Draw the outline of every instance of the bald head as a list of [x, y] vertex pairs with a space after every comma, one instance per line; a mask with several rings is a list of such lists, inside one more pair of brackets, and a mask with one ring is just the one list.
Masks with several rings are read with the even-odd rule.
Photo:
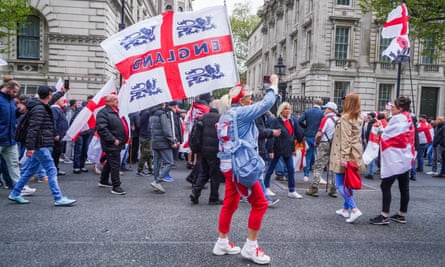
[[444, 122], [445, 120], [444, 116], [439, 116], [436, 118], [436, 122], [437, 124], [440, 123]]

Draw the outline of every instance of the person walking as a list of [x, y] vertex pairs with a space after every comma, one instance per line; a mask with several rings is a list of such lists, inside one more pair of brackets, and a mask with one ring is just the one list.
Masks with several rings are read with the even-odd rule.
[[[151, 131], [149, 126], [150, 108], [145, 108], [147, 109], [142, 110], [140, 114], [140, 130], [139, 134], [140, 150], [140, 154], [138, 164], [137, 172], [136, 174], [140, 176], [148, 176], [153, 174], [152, 157]], [[147, 165], [147, 172], [144, 172], [145, 165]]]
[[[229, 239], [230, 228], [233, 216], [239, 205], [241, 193], [247, 195], [247, 188], [236, 182], [233, 178], [231, 152], [231, 145], [234, 139], [233, 132], [233, 124], [228, 126], [227, 136], [222, 136], [218, 135], [219, 143], [219, 147], [220, 169], [225, 178], [225, 192], [223, 204], [219, 216], [218, 231], [218, 238], [213, 249], [213, 254], [220, 256], [228, 254], [237, 254], [241, 253], [242, 257], [250, 260], [258, 264], [269, 264], [270, 258], [258, 244], [257, 240], [263, 219], [268, 207], [268, 203], [259, 180], [250, 188], [251, 192], [248, 201], [251, 205], [251, 210], [249, 215], [247, 239], [242, 249], [232, 243]], [[237, 105], [239, 101], [247, 91], [243, 86], [239, 85], [232, 88], [229, 93], [221, 98], [222, 102], [229, 106], [233, 103], [236, 111], [239, 138], [244, 140], [252, 144], [256, 144], [258, 137], [258, 131], [255, 125], [255, 119], [259, 117], [272, 107], [276, 101], [278, 90], [278, 75], [270, 75], [271, 84], [270, 88], [266, 89], [266, 94], [262, 100], [254, 104], [238, 107]]]
[[59, 167], [60, 157], [63, 151], [63, 147], [64, 143], [62, 140], [66, 133], [69, 127], [68, 122], [64, 113], [62, 109], [64, 106], [65, 98], [64, 100], [63, 95], [57, 95], [58, 99], [51, 99], [55, 102], [51, 106], [53, 117], [54, 123], [56, 136], [54, 138], [54, 144], [52, 154], [57, 171], [58, 176], [62, 176], [66, 174], [65, 172], [60, 170]]
[[[306, 195], [317, 197], [318, 195], [318, 187], [322, 179], [322, 174], [329, 161], [330, 154], [332, 141], [335, 129], [335, 125], [338, 118], [336, 113], [337, 111], [337, 105], [333, 102], [328, 102], [324, 107], [324, 116], [321, 122], [315, 139], [315, 143], [317, 150], [317, 154], [316, 159], [314, 165], [314, 176], [312, 185], [306, 190]], [[333, 178], [329, 181], [331, 185], [328, 195], [335, 198], [337, 197], [337, 191], [335, 185], [335, 179]], [[330, 171], [328, 168], [328, 176]], [[326, 181], [323, 182], [326, 184]]]
[[173, 134], [172, 123], [165, 110], [165, 103], [164, 103], [151, 108], [149, 124], [152, 136], [153, 163], [154, 175], [154, 181], [150, 185], [154, 188], [155, 192], [164, 193], [166, 192], [161, 183], [165, 180], [174, 163], [172, 148], [177, 148], [178, 144]]
[[[407, 222], [405, 217], [407, 212], [409, 199], [409, 171], [413, 168], [415, 161], [415, 124], [409, 111], [410, 109], [411, 101], [409, 97], [401, 96], [395, 100], [391, 110], [392, 116], [387, 126], [383, 132], [380, 139], [381, 163], [381, 182], [380, 186], [382, 193], [382, 209], [379, 215], [369, 220], [370, 223], [376, 225], [388, 225], [390, 220], [403, 224]], [[396, 179], [398, 181], [400, 196], [400, 207], [399, 212], [389, 218], [391, 199], [391, 188]]]
[[52, 96], [53, 89], [47, 86], [38, 86], [38, 92], [39, 100], [33, 99], [28, 100], [29, 111], [29, 124], [27, 128], [26, 141], [26, 156], [30, 158], [26, 168], [24, 168], [20, 178], [7, 198], [19, 204], [26, 204], [31, 202], [20, 195], [24, 186], [37, 171], [40, 165], [45, 169], [48, 177], [48, 184], [54, 199], [54, 206], [71, 206], [75, 204], [76, 200], [63, 196], [57, 180], [57, 169], [52, 158], [51, 151], [54, 144], [56, 134], [54, 127], [54, 122], [51, 108], [48, 104]]
[[192, 186], [192, 192], [189, 197], [193, 204], [198, 204], [202, 189], [210, 178], [210, 194], [208, 204], [211, 205], [221, 205], [223, 201], [219, 199], [219, 186], [221, 182], [222, 175], [219, 169], [219, 159], [217, 158], [218, 148], [218, 138], [215, 125], [218, 121], [220, 116], [216, 106], [219, 100], [215, 100], [210, 103], [211, 110], [202, 116], [196, 123], [195, 133], [190, 143], [197, 148], [193, 152], [197, 153], [200, 160], [196, 161], [202, 166], [198, 167], [200, 171]]
[[[103, 168], [98, 185], [100, 187], [112, 188], [111, 192], [112, 194], [123, 195], [127, 193], [122, 188], [120, 178], [121, 152], [125, 147], [126, 144], [129, 140], [129, 128], [127, 122], [123, 116], [120, 116], [118, 106], [119, 105], [118, 98], [115, 94], [110, 94], [106, 96], [106, 105], [98, 113], [96, 117], [96, 128], [99, 135], [102, 149], [106, 157], [106, 162]], [[109, 181], [109, 176], [111, 176], [111, 184]]]
[[[433, 143], [433, 147], [436, 151], [435, 156], [436, 161], [434, 162], [433, 163], [433, 168], [436, 167], [436, 173], [431, 177], [440, 178], [445, 178], [445, 121], [443, 116], [440, 116], [436, 118], [437, 128], [434, 138]], [[441, 162], [441, 168], [440, 173], [437, 167], [437, 162]]]
[[306, 165], [303, 170], [304, 174], [304, 178], [303, 178], [305, 182], [309, 181], [309, 173], [313, 163], [313, 159], [315, 159], [316, 150], [315, 145], [315, 136], [318, 130], [321, 120], [324, 115], [321, 109], [321, 105], [323, 104], [322, 100], [317, 98], [313, 102], [313, 107], [305, 111], [304, 111], [303, 115], [299, 118], [298, 122], [304, 130], [304, 134], [305, 140], [309, 148], [306, 151]]
[[[2, 172], [7, 172], [12, 181], [11, 187], [19, 180], [20, 175], [18, 146], [14, 136], [17, 126], [17, 107], [14, 101], [14, 98], [20, 90], [20, 84], [9, 76], [4, 78], [4, 83], [0, 91], [0, 127], [3, 129], [0, 133], [0, 153], [5, 163], [5, 170]], [[32, 188], [27, 185], [24, 185], [21, 195], [30, 195], [36, 192], [36, 188]]]
[[295, 184], [295, 175], [293, 157], [292, 157], [295, 152], [294, 140], [296, 140], [297, 132], [296, 134], [295, 121], [291, 117], [291, 106], [288, 102], [284, 102], [278, 107], [277, 118], [272, 122], [271, 127], [273, 129], [280, 129], [281, 133], [279, 136], [269, 139], [267, 143], [268, 150], [271, 161], [270, 162], [265, 176], [264, 183], [266, 187], [266, 193], [272, 197], [276, 194], [270, 190], [270, 178], [280, 158], [282, 158], [286, 166], [288, 174], [288, 198], [299, 199], [304, 198], [296, 191]]
[[424, 172], [424, 156], [426, 152], [427, 148], [432, 142], [434, 135], [432, 126], [427, 121], [427, 117], [424, 113], [419, 116], [419, 121], [417, 124], [417, 128], [419, 139], [419, 148], [417, 152], [417, 167], [416, 172]]
[[361, 117], [361, 108], [359, 95], [355, 93], [349, 93], [344, 99], [342, 115], [336, 124], [334, 133], [329, 161], [329, 169], [335, 173], [336, 184], [338, 192], [340, 193], [344, 200], [343, 208], [336, 211], [336, 214], [346, 218], [346, 223], [354, 223], [363, 213], [358, 209], [353, 197], [354, 193], [353, 190], [347, 190], [344, 185], [345, 175], [345, 169], [348, 162], [355, 162], [360, 170], [361, 171], [365, 170], [365, 165], [362, 159], [362, 135], [361, 135], [363, 120]]

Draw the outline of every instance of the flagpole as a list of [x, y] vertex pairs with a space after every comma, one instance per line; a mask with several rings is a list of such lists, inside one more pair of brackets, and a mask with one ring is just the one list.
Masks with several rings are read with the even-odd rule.
[[[403, 56], [402, 57], [398, 63], [398, 69], [397, 78], [396, 93], [396, 97], [397, 99], [400, 95], [400, 90], [401, 74], [401, 68]], [[404, 0], [402, 0], [402, 4], [403, 2], [406, 6], [406, 1]], [[413, 100], [414, 102], [414, 99]]]

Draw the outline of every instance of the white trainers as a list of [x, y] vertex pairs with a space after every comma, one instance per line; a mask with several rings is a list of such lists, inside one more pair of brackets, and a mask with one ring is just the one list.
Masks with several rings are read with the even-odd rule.
[[309, 177], [308, 176], [304, 176], [303, 178], [304, 182], [308, 182], [309, 181]]
[[248, 259], [258, 264], [269, 264], [270, 262], [270, 257], [267, 255], [265, 253], [262, 249], [263, 248], [258, 247], [258, 246], [254, 248], [248, 248], [246, 247], [248, 246], [244, 245], [241, 251], [241, 254], [243, 258]]
[[301, 199], [304, 197], [295, 191], [293, 192], [288, 192], [288, 197], [290, 198], [297, 199]]
[[235, 245], [235, 244], [230, 241], [229, 241], [227, 245], [226, 246], [222, 246], [216, 242], [214, 247], [213, 250], [213, 255], [221, 256], [224, 255], [228, 254], [230, 255], [239, 254], [241, 250], [240, 247], [236, 246]]
[[32, 188], [27, 185], [25, 185], [21, 192], [21, 196], [27, 196], [31, 195], [36, 192], [36, 188]]
[[357, 211], [353, 212], [350, 213], [350, 217], [347, 219], [346, 220], [347, 223], [354, 223], [362, 214], [362, 212], [361, 211], [357, 209]]
[[156, 192], [164, 193], [166, 192], [165, 190], [161, 184], [162, 183], [158, 183], [155, 181], [153, 181], [150, 185], [154, 188]]
[[430, 171], [425, 173], [428, 175], [435, 175], [439, 174], [436, 172]]
[[324, 185], [328, 184], [327, 183], [327, 181], [322, 178], [320, 178], [320, 180], [319, 184]]
[[276, 196], [276, 195], [272, 190], [271, 192], [270, 188], [266, 188], [266, 194], [270, 196]]
[[348, 210], [342, 209], [338, 209], [340, 210], [336, 210], [336, 214], [340, 216], [343, 216], [345, 218], [349, 218], [350, 216], [350, 214]]

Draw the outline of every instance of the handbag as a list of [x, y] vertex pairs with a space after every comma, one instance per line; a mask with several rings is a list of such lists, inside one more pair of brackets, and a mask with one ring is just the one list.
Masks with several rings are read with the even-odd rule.
[[344, 181], [345, 195], [349, 197], [350, 196], [352, 195], [352, 190], [357, 190], [362, 188], [362, 182], [357, 163], [348, 161], [346, 166], [345, 168]]

